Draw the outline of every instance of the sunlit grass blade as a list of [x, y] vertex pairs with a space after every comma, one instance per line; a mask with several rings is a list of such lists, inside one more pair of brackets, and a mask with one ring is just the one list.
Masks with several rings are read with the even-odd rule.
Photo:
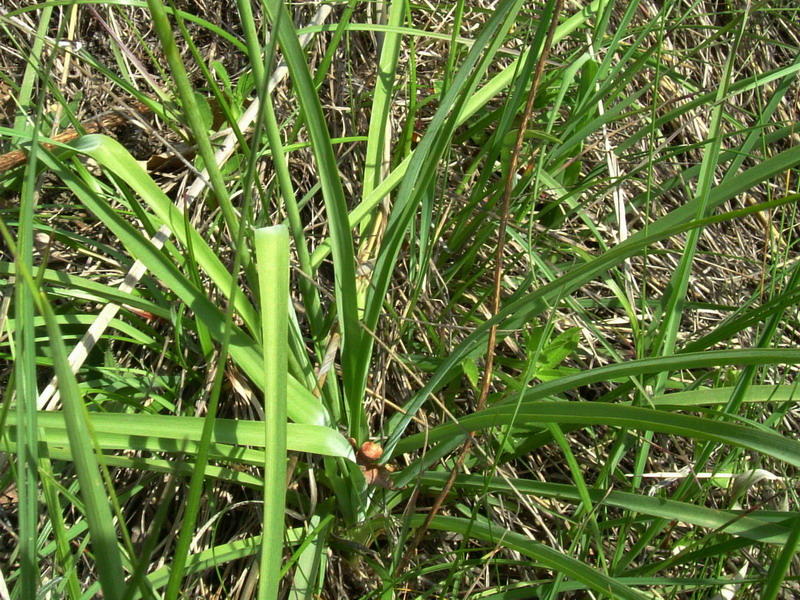
[[230, 196], [220, 169], [215, 160], [212, 146], [195, 97], [195, 93], [177, 47], [165, 8], [161, 0], [147, 0], [155, 29], [165, 54], [181, 101], [184, 114], [189, 124], [200, 155], [207, 170], [213, 191], [225, 218], [225, 222], [231, 233], [231, 238], [236, 239], [238, 236], [240, 220], [231, 202]]
[[393, 29], [384, 34], [381, 54], [378, 66], [379, 70], [370, 113], [370, 126], [364, 166], [362, 196], [367, 197], [379, 183], [383, 176], [382, 169], [387, 138], [387, 128], [391, 107], [391, 100], [397, 74], [398, 59], [401, 40], [401, 36], [396, 29], [402, 24], [404, 16], [404, 0], [394, 0], [389, 11], [389, 27]]
[[264, 484], [263, 532], [260, 567], [259, 598], [266, 600], [277, 598], [281, 580], [280, 573], [283, 554], [286, 471], [287, 456], [286, 451], [286, 400], [287, 344], [289, 300], [289, 236], [287, 227], [279, 225], [255, 230], [254, 241], [259, 279], [262, 316], [262, 331], [265, 377], [264, 401], [265, 427]]
[[[106, 490], [95, 451], [88, 415], [74, 375], [69, 367], [66, 350], [52, 308], [43, 294], [37, 301], [37, 305], [45, 320], [49, 336], [54, 365], [62, 398], [67, 435], [73, 450], [73, 457], [91, 538], [91, 543], [104, 596], [113, 600], [121, 598], [125, 590], [121, 556], [108, 499], [113, 490]], [[26, 284], [33, 284], [32, 280], [27, 278]]]
[[[222, 341], [226, 330], [224, 314], [216, 305], [169, 261], [163, 253], [155, 249], [152, 244], [129, 224], [101, 198], [73, 174], [44, 155], [42, 161], [47, 161], [73, 191], [115, 234], [134, 256], [145, 264], [150, 271], [179, 296], [203, 321], [214, 339]], [[230, 340], [230, 355], [260, 388], [265, 384], [260, 351], [254, 339], [239, 328], [234, 325]], [[293, 400], [289, 408], [291, 418], [298, 422], [327, 423], [329, 419], [325, 410], [311, 392], [294, 379], [289, 378], [289, 389]]]
[[[603, 273], [609, 268], [636, 254], [654, 242], [668, 238], [693, 228], [742, 216], [758, 209], [764, 210], [777, 204], [766, 203], [762, 205], [667, 228], [651, 226], [647, 232], [639, 232], [624, 242], [588, 262], [569, 271], [554, 281], [507, 304], [497, 315], [479, 326], [456, 347], [428, 381], [425, 387], [404, 407], [406, 412], [393, 420], [391, 434], [385, 445], [390, 451], [399, 439], [414, 414], [432, 391], [436, 390], [452, 368], [482, 345], [491, 326], [497, 323], [510, 329], [520, 327], [547, 309], [554, 299], [565, 295]], [[781, 204], [796, 201], [797, 196], [792, 196], [777, 202]], [[793, 157], [793, 161], [800, 163], [800, 155]], [[673, 216], [680, 208], [665, 217]]]
[[[194, 454], [201, 439], [204, 419], [197, 417], [146, 414], [92, 413], [92, 426], [101, 449], [133, 449], [151, 452], [168, 452]], [[241, 460], [250, 464], [263, 460], [263, 453], [244, 449], [245, 446], [263, 448], [265, 444], [263, 427], [254, 421], [217, 418], [214, 424], [211, 439], [212, 447], [211, 451], [215, 458], [226, 458], [236, 461]], [[291, 451], [354, 459], [352, 448], [340, 432], [326, 426], [308, 424], [288, 423], [287, 428], [287, 445]], [[69, 450], [70, 442], [66, 432], [63, 411], [47, 411], [37, 413], [39, 426], [48, 438], [44, 443], [49, 448], [63, 447]], [[17, 417], [13, 414], [8, 416], [9, 437], [12, 443], [18, 443]], [[252, 459], [244, 460], [248, 456], [259, 457], [256, 461]]]
[[344, 192], [324, 115], [305, 56], [293, 25], [291, 16], [282, 2], [264, 4], [283, 51], [291, 75], [297, 98], [302, 108], [311, 141], [326, 208], [332, 243], [336, 292], [336, 308], [343, 337], [341, 352], [343, 391], [349, 414], [348, 431], [358, 439], [364, 438], [363, 390], [357, 384], [355, 377], [359, 364], [367, 360], [361, 344], [361, 332], [355, 303], [350, 300], [356, 297], [355, 270], [355, 251], [349, 223]]
[[[430, 524], [430, 529], [454, 532], [494, 545], [500, 543], [504, 547], [514, 550], [556, 572], [561, 573], [583, 583], [588, 587], [602, 594], [607, 594], [611, 597], [629, 600], [642, 600], [648, 596], [603, 574], [580, 561], [520, 534], [482, 520], [478, 521], [456, 517], [436, 516]], [[419, 526], [426, 515], [412, 515], [411, 520], [412, 526]]]
[[439, 426], [424, 434], [416, 434], [403, 439], [396, 447], [400, 453], [420, 448], [424, 443], [433, 444], [450, 440], [457, 436], [464, 436], [466, 432], [513, 424], [518, 427], [534, 424], [551, 422], [589, 426], [596, 425], [616, 426], [641, 431], [652, 431], [746, 448], [777, 459], [791, 465], [800, 466], [800, 442], [793, 440], [771, 431], [758, 430], [749, 426], [726, 423], [710, 418], [671, 413], [654, 409], [612, 404], [581, 402], [526, 402], [519, 406], [505, 405], [490, 408], [461, 418], [458, 424], [447, 424]]

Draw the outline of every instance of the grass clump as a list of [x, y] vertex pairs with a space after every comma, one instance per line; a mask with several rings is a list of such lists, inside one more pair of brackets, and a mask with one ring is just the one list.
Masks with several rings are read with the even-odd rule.
[[135, 4], [8, 4], [0, 13], [2, 138], [0, 351], [3, 362], [0, 582], [13, 598], [57, 597], [420, 598], [789, 598], [798, 594], [796, 389], [798, 274], [796, 255], [798, 33], [795, 8], [761, 4], [661, 3], [464, 2], [210, 3], [194, 7], [155, 1]]

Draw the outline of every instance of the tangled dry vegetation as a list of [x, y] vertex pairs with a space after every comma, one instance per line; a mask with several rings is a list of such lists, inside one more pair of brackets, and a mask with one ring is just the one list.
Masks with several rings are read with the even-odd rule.
[[[408, 223], [377, 322], [363, 401], [365, 425], [353, 432], [350, 409], [331, 401], [348, 375], [337, 357], [322, 396], [336, 430], [358, 440], [411, 439], [477, 412], [487, 347], [472, 336], [491, 317], [499, 221], [509, 218], [500, 277], [501, 310], [602, 255], [694, 200], [701, 181], [710, 182], [710, 193], [798, 144], [798, 86], [794, 75], [800, 43], [795, 9], [765, 4], [647, 2], [594, 4], [595, 12], [552, 43], [516, 173], [508, 174], [506, 150], [488, 155], [514, 85], [460, 125], [449, 123], [451, 140]], [[663, 497], [718, 511], [796, 511], [796, 465], [758, 451], [656, 429], [646, 433], [624, 423], [557, 421], [479, 429], [458, 481], [437, 514], [508, 532], [511, 538], [473, 538], [435, 523], [415, 549], [410, 541], [456, 463], [457, 445], [400, 442], [379, 477], [384, 487], [348, 482], [339, 458], [290, 453], [285, 592], [294, 598], [421, 597], [604, 597], [570, 570], [567, 576], [512, 536], [542, 544], [620, 581], [668, 598], [761, 597], [781, 548], [690, 521], [671, 521], [610, 493]], [[794, 202], [672, 232], [581, 285], [547, 297], [533, 318], [501, 321], [487, 406], [499, 406], [537, 385], [653, 357], [759, 347], [771, 315], [779, 320], [767, 347], [786, 350], [787, 360], [683, 364], [662, 371], [610, 372], [533, 400], [568, 399], [574, 404], [611, 402], [671, 408], [670, 393], [738, 386], [748, 365], [761, 365], [749, 384], [790, 389], [795, 380], [796, 303], [788, 286], [797, 259]], [[113, 4], [36, 5], [6, 0], [0, 16], [0, 152], [11, 153], [24, 138], [14, 136], [41, 101], [40, 133], [51, 139], [72, 129], [78, 139], [99, 116], [96, 132], [118, 139], [173, 203], [186, 202], [203, 166], [148, 7]], [[368, 148], [381, 55], [390, 3], [331, 3], [324, 31], [314, 31], [305, 53], [330, 136], [347, 209], [356, 212], [365, 197], [365, 164], [379, 156], [377, 181], [383, 181], [423, 141], [471, 44], [451, 41], [454, 26], [465, 41], [475, 40], [503, 1], [406, 5], [402, 36], [387, 114], [388, 143], [373, 155]], [[126, 307], [77, 374], [86, 403], [99, 412], [205, 416], [222, 346], [179, 291], [147, 275], [136, 294], [147, 301]], [[172, 8], [202, 20], [185, 22], [177, 43], [213, 143], [218, 148], [255, 97], [252, 63], [238, 42], [246, 38], [238, 12], [223, 0], [179, 1]], [[33, 266], [114, 288], [137, 258], [108, 224], [48, 169], [36, 176]], [[150, 467], [108, 460], [134, 558], [147, 550], [150, 593], [160, 598], [187, 506], [188, 478], [168, 479], [165, 470], [189, 475], [195, 455], [134, 448], [107, 450], [107, 457], [153, 459]], [[396, 195], [387, 195], [353, 231], [356, 298], [340, 295], [335, 252], [319, 262], [312, 280], [325, 337], [313, 340], [314, 314], [300, 287], [310, 278], [293, 256], [293, 299], [307, 364], [290, 365], [314, 380], [324, 371], [323, 355], [335, 356], [340, 332], [333, 316], [344, 302], [363, 312], [395, 218]], [[259, 536], [263, 494], [258, 463], [212, 457], [189, 555]], [[320, 255], [333, 230], [303, 103], [291, 77], [280, 79], [272, 94], [309, 255]], [[79, 489], [70, 462], [53, 449], [65, 530], [73, 532], [74, 569], [65, 569], [54, 550], [40, 547], [39, 578], [70, 594], [98, 586], [97, 568], [79, 530], [86, 518], [79, 503], [67, 506]], [[221, 170], [237, 211], [252, 192], [252, 204], [240, 222], [257, 227], [288, 218], [267, 143], [249, 143], [258, 156], [252, 190], [243, 189], [249, 153], [239, 148]], [[239, 556], [193, 562], [182, 584], [183, 598], [248, 598], [256, 596], [258, 554], [238, 547]], [[58, 314], [68, 351], [109, 298], [41, 271], [42, 281]], [[91, 174], [121, 218], [151, 236], [161, 223], [107, 167], [84, 157], [63, 167]], [[188, 207], [186, 221], [230, 270], [239, 245], [219, 203], [210, 192]], [[216, 418], [261, 421], [260, 389], [241, 364], [227, 359]], [[20, 577], [18, 484], [12, 460], [3, 466], [0, 570], [12, 586]], [[750, 208], [797, 193], [797, 162], [763, 177], [693, 219]], [[525, 3], [480, 82], [520, 67], [516, 60], [533, 41], [544, 3]], [[731, 422], [796, 438], [798, 413], [791, 402], [767, 404], [755, 393]], [[2, 354], [5, 412], [15, 399], [13, 273], [3, 266]], [[223, 311], [229, 302], [226, 291], [177, 240], [163, 251]], [[26, 173], [24, 165], [0, 169], [0, 206], [4, 223], [15, 232]], [[72, 47], [47, 48], [28, 101], [20, 96], [46, 10], [45, 40], [72, 40]], [[711, 475], [749, 473], [754, 468], [771, 475], [736, 492]], [[40, 392], [51, 381], [52, 356], [39, 334], [36, 380]], [[780, 597], [799, 597], [797, 557], [789, 556]], [[289, 7], [296, 27], [312, 22], [323, 3], [301, 2]], [[729, 82], [757, 81], [726, 95], [717, 133], [713, 92]], [[434, 375], [441, 381], [416, 407], [401, 432], [396, 424]], [[705, 419], [726, 402], [686, 405], [683, 414]], [[238, 277], [244, 296], [255, 304], [257, 294], [246, 263]], [[499, 194], [509, 176], [517, 182], [507, 212]], [[527, 491], [520, 482], [564, 485], [560, 492]], [[51, 515], [42, 510], [38, 526], [48, 544]], [[722, 139], [716, 163], [705, 156], [713, 139]], [[566, 3], [562, 24], [586, 6]], [[303, 552], [321, 539], [316, 564]], [[308, 582], [297, 574], [301, 568], [318, 569]], [[247, 330], [247, 317], [236, 313], [232, 322]], [[665, 302], [685, 283], [676, 305]], [[454, 366], [446, 361], [471, 343]], [[366, 26], [336, 31], [343, 21]], [[504, 127], [519, 127], [522, 110]], [[253, 125], [236, 134], [251, 141]], [[16, 259], [6, 246], [2, 265]]]

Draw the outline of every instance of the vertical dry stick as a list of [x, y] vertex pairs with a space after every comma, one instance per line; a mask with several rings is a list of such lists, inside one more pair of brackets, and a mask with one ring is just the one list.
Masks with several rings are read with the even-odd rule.
[[[503, 258], [510, 201], [514, 185], [514, 179], [525, 134], [533, 109], [533, 104], [559, 19], [564, 0], [556, 0], [553, 16], [548, 30], [547, 37], [537, 64], [531, 84], [522, 120], [510, 159], [510, 163], [503, 193], [495, 261], [492, 304], [490, 308], [492, 317], [498, 313], [499, 309], [503, 267]], [[461, 447], [455, 464], [448, 479], [422, 524], [398, 564], [395, 574], [399, 574], [408, 562], [440, 508], [461, 469], [464, 460], [471, 447], [474, 432], [471, 432]], [[497, 328], [496, 324], [490, 328], [487, 350], [486, 362], [479, 399], [475, 411], [481, 411], [485, 405], [491, 383]]]

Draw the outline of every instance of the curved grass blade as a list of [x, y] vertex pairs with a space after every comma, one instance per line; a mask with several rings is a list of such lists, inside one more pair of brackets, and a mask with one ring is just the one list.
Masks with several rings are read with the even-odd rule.
[[[545, 567], [571, 578], [608, 597], [629, 600], [644, 600], [648, 596], [594, 569], [580, 561], [520, 534], [482, 520], [475, 520], [438, 515], [432, 520], [429, 527], [434, 530], [439, 530], [458, 533], [481, 541], [518, 552], [540, 563]], [[426, 516], [418, 514], [411, 517], [411, 525], [415, 527], [420, 526]]]
[[[213, 338], [221, 342], [225, 334], [225, 315], [202, 291], [198, 289], [166, 258], [165, 254], [155, 249], [151, 242], [137, 231], [82, 181], [58, 162], [43, 154], [42, 159], [70, 188], [76, 195], [117, 237], [124, 244], [134, 257], [138, 259], [165, 285], [186, 303], [205, 324]], [[264, 389], [263, 361], [260, 349], [254, 340], [234, 324], [230, 340], [230, 355], [259, 388]], [[292, 400], [289, 404], [289, 415], [294, 421], [321, 424], [329, 423], [327, 412], [311, 392], [290, 376], [288, 386]]]
[[[651, 244], [691, 229], [744, 216], [760, 210], [767, 210], [776, 206], [796, 201], [800, 195], [794, 195], [783, 199], [667, 228], [651, 225], [649, 235], [639, 232], [610, 250], [536, 290], [508, 303], [497, 315], [483, 323], [452, 351], [426, 384], [404, 408], [404, 414], [395, 418], [391, 424], [391, 434], [384, 447], [385, 456], [389, 456], [414, 414], [433, 391], [446, 380], [449, 372], [483, 343], [490, 328], [499, 323], [503, 328], [512, 329], [520, 327], [548, 308], [551, 302], [570, 293], [624, 260], [633, 256]], [[685, 205], [661, 219], [658, 223], [689, 206]], [[794, 153], [793, 162], [800, 163], [800, 154]]]
[[[722, 533], [740, 536], [754, 541], [782, 545], [786, 543], [792, 531], [791, 524], [793, 513], [787, 512], [783, 521], [777, 521], [774, 514], [761, 516], [758, 512], [725, 511], [658, 497], [595, 488], [587, 491], [595, 505], [612, 506], [643, 515], [665, 518], [711, 529]], [[521, 493], [540, 497], [555, 498], [576, 503], [582, 502], [582, 496], [575, 486], [522, 479], [510, 479], [495, 477], [488, 479], [482, 475], [460, 475], [455, 479], [454, 487], [470, 493], [479, 493], [488, 487], [494, 492]], [[419, 477], [420, 484], [436, 488], [444, 484], [448, 474], [427, 472]]]
[[425, 443], [432, 444], [451, 440], [457, 436], [464, 436], [466, 432], [481, 430], [503, 425], [513, 425], [517, 427], [541, 423], [555, 423], [587, 426], [604, 425], [628, 428], [633, 430], [658, 432], [721, 443], [746, 448], [774, 458], [796, 467], [800, 466], [800, 442], [785, 437], [771, 431], [756, 430], [750, 427], [721, 422], [715, 419], [678, 414], [647, 408], [601, 403], [555, 401], [551, 402], [535, 402], [523, 401], [518, 408], [508, 404], [491, 408], [463, 417], [457, 424], [451, 423], [441, 425], [422, 434], [416, 434], [400, 441], [395, 448], [399, 454], [421, 448]]

